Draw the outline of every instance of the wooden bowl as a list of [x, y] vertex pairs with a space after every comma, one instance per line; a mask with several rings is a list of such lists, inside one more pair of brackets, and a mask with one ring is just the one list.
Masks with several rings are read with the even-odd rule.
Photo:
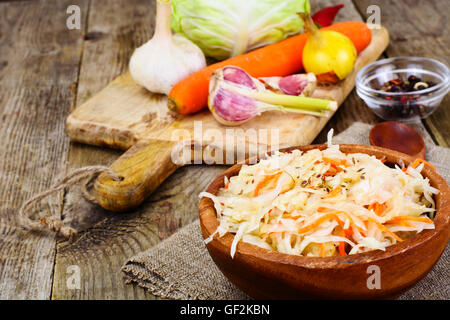
[[[450, 203], [450, 189], [445, 180], [432, 169], [426, 166], [421, 174], [429, 178], [431, 185], [441, 191], [435, 197], [436, 205], [435, 230], [426, 230], [397, 244], [388, 247], [385, 251], [378, 250], [348, 256], [326, 257], [310, 257], [290, 255], [264, 249], [241, 241], [238, 246], [233, 260], [229, 254], [234, 235], [228, 233], [222, 237], [215, 236], [206, 246], [213, 260], [225, 276], [238, 287], [252, 297], [258, 299], [309, 299], [316, 298], [349, 299], [392, 298], [400, 295], [428, 273], [437, 261], [445, 248], [449, 239]], [[374, 146], [358, 145], [340, 145], [340, 150], [345, 153], [365, 153], [379, 158], [386, 157], [388, 163], [398, 163], [400, 159], [407, 165], [415, 159], [410, 156], [391, 150]], [[202, 234], [204, 238], [209, 237], [219, 225], [212, 200], [208, 198], [201, 198], [199, 213]], [[214, 194], [223, 186], [224, 176], [231, 177], [239, 173], [242, 164], [237, 164], [218, 176], [207, 188], [207, 192]], [[289, 148], [280, 151], [287, 152], [296, 149], [306, 151], [315, 148], [324, 149], [327, 145], [312, 145], [310, 146]], [[379, 289], [366, 285], [374, 283], [373, 279], [379, 272], [381, 285]]]

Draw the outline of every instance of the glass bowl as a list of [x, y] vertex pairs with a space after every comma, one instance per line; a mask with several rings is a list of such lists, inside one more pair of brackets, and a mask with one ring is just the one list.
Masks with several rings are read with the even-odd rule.
[[[439, 106], [444, 96], [448, 93], [450, 84], [449, 79], [449, 70], [446, 65], [434, 59], [418, 57], [396, 57], [377, 61], [366, 66], [359, 71], [356, 77], [356, 91], [360, 98], [362, 98], [370, 109], [377, 115], [385, 120], [395, 120], [405, 122], [413, 122], [426, 117], [433, 113]], [[404, 82], [411, 76], [417, 77], [422, 82], [432, 84], [427, 88], [415, 91], [405, 91], [398, 87], [393, 89], [400, 90], [397, 92], [389, 92], [382, 90], [383, 86], [389, 81], [399, 79]]]

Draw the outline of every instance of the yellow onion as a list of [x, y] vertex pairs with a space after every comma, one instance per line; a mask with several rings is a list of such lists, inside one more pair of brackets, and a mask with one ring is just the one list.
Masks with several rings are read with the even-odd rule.
[[311, 72], [315, 74], [318, 82], [324, 82], [335, 83], [349, 75], [353, 68], [356, 60], [357, 54], [356, 48], [351, 40], [341, 33], [329, 30], [320, 30], [314, 23], [309, 14], [299, 13], [299, 15], [304, 21], [306, 31], [308, 35], [308, 39], [305, 45], [302, 56], [302, 60], [304, 68], [308, 73]]

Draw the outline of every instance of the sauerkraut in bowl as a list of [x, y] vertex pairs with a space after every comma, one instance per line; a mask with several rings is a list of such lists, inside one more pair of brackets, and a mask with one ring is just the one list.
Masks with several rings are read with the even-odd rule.
[[323, 150], [315, 149], [304, 152], [297, 150], [288, 153], [276, 152], [255, 164], [242, 166], [238, 175], [225, 179], [223, 188], [215, 195], [205, 192], [201, 193], [199, 197], [207, 197], [213, 200], [219, 223], [218, 229], [205, 242], [211, 241], [216, 234], [220, 237], [229, 232], [235, 236], [229, 253], [234, 256], [238, 242], [243, 241], [266, 249], [288, 254], [321, 257], [356, 254], [373, 250], [384, 250], [388, 247], [426, 229], [434, 229], [433, 219], [435, 211], [435, 203], [432, 197], [440, 191], [430, 185], [429, 179], [420, 175], [424, 165], [432, 165], [420, 159], [405, 167], [401, 164], [390, 167], [384, 164], [384, 160], [362, 153], [345, 154], [339, 150], [339, 145], [332, 145], [330, 131], [327, 148]]

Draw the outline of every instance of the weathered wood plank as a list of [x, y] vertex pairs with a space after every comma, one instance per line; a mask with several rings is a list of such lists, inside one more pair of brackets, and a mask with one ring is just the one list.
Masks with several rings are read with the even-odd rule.
[[[450, 39], [448, 35], [450, 32], [450, 10], [448, 10], [448, 1], [444, 0], [425, 1], [403, 0], [391, 0], [387, 1], [373, 0], [359, 0], [354, 2], [361, 13], [367, 16], [366, 8], [370, 5], [378, 5], [381, 9], [381, 22], [389, 31], [391, 37], [390, 46], [387, 48], [386, 52], [389, 57], [398, 56], [422, 56], [436, 59], [450, 66]], [[423, 121], [437, 143], [446, 147], [450, 146], [450, 117], [449, 100], [448, 96], [443, 101], [439, 109], [432, 115]]]
[[[78, 190], [74, 189], [67, 194], [65, 208], [63, 213], [65, 220], [81, 231], [80, 238], [72, 244], [62, 241], [58, 243], [52, 295], [52, 299], [152, 299], [143, 289], [125, 284], [120, 268], [127, 258], [159, 241], [159, 224], [161, 224], [162, 235], [175, 231], [176, 225], [162, 209], [171, 207], [160, 203], [161, 209], [157, 209], [158, 204], [153, 204], [151, 200], [138, 211], [128, 214], [112, 214], [84, 200]], [[93, 1], [90, 8], [80, 72], [77, 97], [77, 105], [81, 104], [104, 87], [108, 83], [127, 69], [129, 58], [135, 48], [147, 40], [153, 34], [153, 18], [155, 10], [154, 1], [130, 0], [110, 1], [106, 7], [102, 2]], [[109, 165], [121, 154], [116, 151], [72, 143], [70, 147], [69, 164], [70, 170], [87, 165]], [[66, 281], [68, 276], [67, 268], [72, 265], [80, 267], [81, 285], [80, 291], [67, 288]], [[162, 195], [163, 200], [171, 197]]]
[[[17, 212], [23, 201], [38, 192], [42, 192], [57, 180], [65, 172], [69, 141], [64, 132], [64, 120], [71, 109], [75, 98], [73, 90], [77, 79], [82, 40], [80, 30], [69, 31], [66, 26], [66, 8], [71, 4], [77, 4], [82, 8], [86, 8], [87, 0], [78, 1], [44, 1], [0, 3], [0, 135], [2, 160], [0, 166], [0, 299], [49, 299], [51, 291], [56, 241], [53, 234], [37, 233], [24, 231], [17, 223]], [[61, 214], [61, 197], [53, 197], [39, 205], [36, 211], [56, 216]]]

